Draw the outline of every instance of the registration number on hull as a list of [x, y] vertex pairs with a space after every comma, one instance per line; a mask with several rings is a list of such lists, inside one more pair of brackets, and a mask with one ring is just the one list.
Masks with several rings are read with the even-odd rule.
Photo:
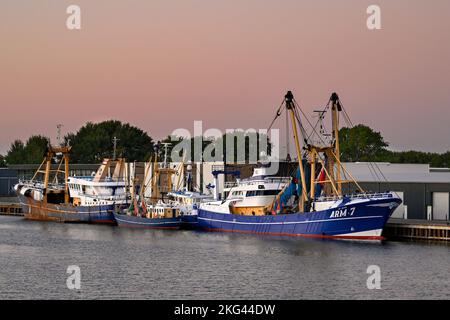
[[342, 217], [353, 216], [355, 212], [356, 208], [354, 207], [350, 207], [352, 208], [346, 208], [335, 210], [331, 212], [330, 218], [338, 218]]

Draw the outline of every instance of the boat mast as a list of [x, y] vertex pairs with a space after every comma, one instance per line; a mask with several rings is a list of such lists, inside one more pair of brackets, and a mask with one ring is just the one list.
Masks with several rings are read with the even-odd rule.
[[331, 106], [332, 114], [332, 124], [334, 144], [334, 156], [336, 160], [336, 170], [337, 168], [336, 176], [338, 196], [342, 196], [342, 187], [340, 154], [339, 135], [339, 113], [342, 109], [340, 104], [338, 95], [334, 91], [331, 96], [332, 108]]
[[[65, 181], [64, 196], [64, 203], [68, 204], [70, 199], [69, 194], [68, 180], [69, 176], [69, 155], [71, 148], [70, 146], [61, 146], [53, 147], [49, 144], [47, 151], [44, 161], [46, 163], [46, 167], [44, 172], [44, 183], [43, 202], [47, 203], [49, 187], [50, 175], [52, 171], [56, 175], [62, 172], [59, 169], [55, 170], [51, 170], [51, 163], [54, 156], [58, 153], [62, 153], [63, 157], [64, 165], [64, 177]], [[35, 175], [39, 172], [41, 172], [39, 168]]]
[[171, 168], [170, 170], [170, 166], [168, 163], [168, 146], [172, 144], [170, 143], [162, 143], [164, 146], [165, 151], [164, 154], [164, 159], [163, 170], [160, 170], [165, 173], [165, 178], [167, 181], [167, 189], [165, 193], [172, 191], [172, 176], [174, 172]]
[[289, 113], [287, 109], [286, 112], [286, 161], [289, 162], [291, 161], [290, 150], [290, 144], [289, 137], [290, 139], [289, 124]]
[[70, 199], [69, 198], [69, 188], [68, 184], [69, 172], [69, 157], [70, 147], [62, 147], [63, 151], [64, 162], [65, 168], [65, 203], [68, 204]]
[[300, 172], [301, 177], [302, 191], [302, 195], [299, 207], [300, 212], [304, 212], [304, 205], [307, 200], [308, 202], [308, 197], [307, 193], [305, 175], [304, 171], [301, 151], [297, 128], [297, 124], [295, 112], [295, 106], [293, 101], [294, 97], [291, 91], [288, 91], [285, 97], [286, 107], [289, 112], [291, 117], [292, 129], [294, 136], [295, 143]]
[[[183, 181], [183, 184], [186, 184], [185, 173], [185, 168], [184, 170], [185, 164], [185, 153], [183, 153], [182, 161], [181, 162], [177, 171], [178, 176], [176, 186], [176, 191], [180, 191], [181, 189], [181, 182]], [[183, 180], [181, 180], [182, 178]]]
[[310, 153], [310, 168], [311, 172], [310, 177], [310, 198], [312, 201], [315, 197], [315, 185], [316, 181], [315, 181], [316, 161], [316, 152], [314, 148]]
[[169, 143], [162, 143], [162, 146], [163, 144], [165, 150], [164, 153], [164, 168], [167, 168], [167, 160], [168, 146], [171, 144]]
[[[142, 185], [140, 191], [140, 198], [143, 199], [144, 199], [145, 194], [145, 190], [147, 187], [147, 182], [149, 174], [150, 169], [152, 165], [152, 157], [151, 155], [149, 159], [149, 163], [146, 167], [144, 171], [144, 175], [143, 180], [141, 184]], [[144, 165], [145, 167], [145, 162]], [[156, 155], [155, 156], [156, 158]]]
[[152, 168], [151, 187], [151, 203], [156, 203], [159, 196], [157, 185], [157, 181], [159, 173], [158, 163], [157, 162], [157, 158], [158, 152], [156, 152], [155, 155], [154, 160], [152, 164]]
[[44, 203], [47, 203], [47, 198], [49, 181], [51, 168], [51, 162], [53, 155], [53, 153], [51, 149], [51, 146], [49, 146], [48, 151], [47, 151], [45, 160], [46, 162], [46, 166], [44, 174]]

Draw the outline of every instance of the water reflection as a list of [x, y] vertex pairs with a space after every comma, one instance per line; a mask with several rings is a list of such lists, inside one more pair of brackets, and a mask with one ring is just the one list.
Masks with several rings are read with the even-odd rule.
[[[389, 242], [373, 244], [338, 241], [185, 231], [137, 230], [106, 226], [49, 223], [26, 221], [19, 218], [0, 217], [0, 299], [42, 298], [61, 299], [221, 299], [309, 299], [324, 298], [328, 299], [440, 298], [448, 298], [450, 292], [449, 275], [450, 247], [416, 243]], [[78, 291], [68, 290], [66, 286], [66, 267], [74, 264], [80, 266], [82, 273], [82, 288]], [[367, 267], [372, 264], [380, 265], [382, 275], [382, 290], [367, 290]]]

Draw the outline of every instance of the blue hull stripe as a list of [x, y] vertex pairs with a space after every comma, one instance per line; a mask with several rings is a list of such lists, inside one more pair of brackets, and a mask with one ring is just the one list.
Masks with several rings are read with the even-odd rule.
[[116, 218], [115, 216], [116, 221], [130, 224], [150, 225], [161, 225], [174, 224], [178, 224], [181, 222], [179, 221], [173, 221], [155, 222], [141, 222], [126, 220], [121, 219], [116, 216]]
[[392, 213], [401, 201], [400, 199], [392, 198], [385, 198], [353, 203], [347, 203], [339, 207], [320, 211], [312, 212], [258, 216], [251, 216], [221, 213], [205, 210], [200, 208], [198, 216], [198, 227], [203, 230], [214, 231], [234, 232], [296, 236], [329, 237], [368, 238], [370, 239], [381, 238], [380, 232]]
[[162, 228], [173, 229], [179, 229], [181, 225], [181, 217], [173, 218], [149, 218], [133, 216], [129, 216], [127, 215], [114, 213], [114, 217], [118, 225], [122, 227], [127, 227], [150, 228], [159, 228], [164, 229]]
[[[259, 222], [256, 224], [261, 225], [276, 225], [297, 224], [308, 224], [313, 223], [330, 222], [330, 219], [326, 219], [322, 220], [300, 221], [275, 222]], [[202, 220], [213, 221], [218, 222], [236, 224], [244, 224], [253, 225], [256, 223], [255, 222], [230, 221], [219, 219], [212, 219], [201, 217], [197, 219]], [[340, 218], [336, 218], [332, 220], [334, 221], [345, 220], [368, 219], [378, 218], [382, 218], [384, 217], [380, 215], [378, 216], [372, 216], [358, 217]]]

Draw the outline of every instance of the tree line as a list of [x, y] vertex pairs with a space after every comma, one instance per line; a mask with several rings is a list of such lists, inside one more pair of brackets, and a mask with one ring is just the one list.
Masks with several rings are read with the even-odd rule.
[[[75, 133], [68, 133], [64, 138], [64, 142], [72, 146], [71, 163], [99, 163], [104, 158], [112, 158], [113, 148], [113, 138], [117, 138], [116, 155], [132, 161], [148, 161], [156, 152], [161, 161], [164, 155], [163, 143], [173, 141], [170, 137], [156, 142], [144, 131], [127, 123], [113, 120], [96, 123], [89, 122]], [[402, 163], [424, 163], [434, 167], [450, 167], [450, 151], [441, 154], [417, 151], [393, 151], [388, 149], [389, 143], [385, 141], [381, 134], [366, 126], [361, 124], [350, 128], [341, 128], [339, 133], [342, 161], [351, 162], [360, 161]], [[0, 167], [15, 164], [36, 164], [41, 162], [49, 142], [49, 138], [41, 135], [34, 135], [24, 142], [15, 139], [5, 156], [0, 155]], [[179, 138], [179, 142], [189, 146], [193, 151], [195, 145], [201, 145], [201, 152], [205, 151], [211, 143], [215, 143], [223, 148], [220, 156], [225, 155], [226, 140], [243, 138], [245, 142], [245, 161], [249, 161], [251, 151], [257, 150], [258, 160], [261, 153], [270, 154], [271, 144], [267, 136], [261, 137], [256, 133], [258, 139], [266, 139], [267, 145], [267, 150], [260, 150], [259, 143], [256, 147], [249, 133], [238, 132], [233, 134], [227, 134], [218, 138], [204, 139], [200, 142], [196, 142], [197, 137], [187, 139]], [[177, 143], [173, 143], [168, 147], [169, 161], [172, 148], [176, 147]], [[191, 161], [197, 161], [196, 153], [191, 152]], [[237, 144], [235, 144], [234, 156], [237, 160]], [[219, 147], [210, 155], [215, 156], [215, 152], [221, 152]], [[184, 156], [180, 154], [180, 159]]]
[[[127, 123], [113, 120], [96, 123], [89, 122], [75, 133], [69, 133], [64, 136], [64, 144], [72, 146], [70, 159], [71, 163], [99, 163], [105, 158], [113, 158], [113, 140], [116, 139], [116, 156], [125, 158], [129, 161], [147, 161], [157, 153], [159, 161], [163, 161], [165, 152], [164, 143], [168, 142], [172, 143], [168, 147], [168, 161], [172, 160], [170, 156], [172, 149], [181, 143], [185, 146], [178, 155], [178, 159], [190, 160], [182, 154], [184, 150], [189, 149], [191, 156], [190, 161], [196, 161], [211, 143], [217, 146], [211, 155], [218, 160], [223, 160], [228, 139], [244, 141], [244, 152], [243, 161], [251, 161], [251, 154], [256, 152], [259, 161], [259, 156], [262, 151], [269, 155], [271, 146], [267, 136], [260, 137], [259, 133], [254, 133], [256, 137], [251, 137], [252, 133], [238, 132], [224, 135], [218, 138], [211, 138], [203, 139], [199, 137], [188, 138], [176, 137], [175, 141], [169, 136], [161, 141], [156, 142], [144, 131]], [[48, 137], [40, 135], [33, 135], [25, 143], [20, 140], [15, 140], [11, 145], [6, 155], [0, 157], [0, 166], [4, 166], [16, 164], [36, 164], [41, 163], [50, 141]], [[260, 150], [259, 139], [266, 139], [267, 150]], [[238, 143], [234, 144], [233, 157], [238, 160]]]
[[408, 151], [393, 151], [388, 149], [389, 143], [385, 141], [381, 134], [364, 125], [360, 124], [351, 128], [341, 128], [339, 132], [341, 154], [342, 152], [341, 160], [348, 162], [380, 162], [401, 163], [428, 164], [432, 167], [450, 168], [450, 151], [443, 153], [437, 153], [417, 151], [412, 150]]

